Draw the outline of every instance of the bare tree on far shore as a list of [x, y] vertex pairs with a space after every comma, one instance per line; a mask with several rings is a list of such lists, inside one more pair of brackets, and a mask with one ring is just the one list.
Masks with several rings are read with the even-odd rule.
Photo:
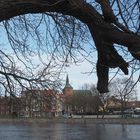
[[123, 115], [124, 110], [127, 109], [127, 102], [131, 101], [135, 101], [137, 98], [137, 91], [135, 86], [134, 88], [134, 81], [130, 79], [124, 78], [120, 79], [122, 78], [117, 78], [111, 85], [110, 87], [111, 93], [114, 97], [120, 100], [121, 106], [121, 111]]

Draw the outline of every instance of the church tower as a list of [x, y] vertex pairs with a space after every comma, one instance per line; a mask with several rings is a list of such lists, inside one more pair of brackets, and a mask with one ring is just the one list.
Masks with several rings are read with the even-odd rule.
[[64, 89], [63, 88], [63, 93], [68, 96], [72, 96], [73, 94], [73, 88], [70, 84], [69, 82], [69, 78], [67, 74], [66, 81], [66, 83]]

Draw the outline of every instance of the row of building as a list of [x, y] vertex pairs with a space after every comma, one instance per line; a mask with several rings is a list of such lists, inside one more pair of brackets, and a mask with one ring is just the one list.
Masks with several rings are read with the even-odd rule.
[[[70, 85], [68, 76], [67, 75], [66, 82], [66, 83], [62, 93], [58, 93], [57, 91], [51, 89], [45, 90], [47, 89], [42, 90], [38, 89], [26, 90], [22, 91], [20, 97], [5, 97], [1, 96], [0, 99], [0, 116], [9, 116], [18, 117], [16, 116], [23, 117], [49, 117], [59, 117], [66, 114], [68, 115], [82, 113], [87, 113], [92, 114], [96, 113], [97, 109], [101, 105], [101, 101], [97, 103], [95, 105], [95, 102], [97, 102], [97, 96], [93, 95], [90, 90], [74, 90], [72, 86]], [[119, 100], [114, 97], [110, 97], [108, 100], [107, 105], [108, 110], [120, 110], [121, 106], [121, 104]], [[132, 101], [127, 103], [127, 108], [131, 108], [140, 107], [140, 102], [138, 101]], [[72, 97], [79, 94], [85, 95], [89, 95], [87, 96], [82, 96], [83, 98], [79, 97], [78, 95], [76, 101], [72, 100]]]
[[59, 92], [52, 89], [39, 89], [23, 90], [20, 95], [20, 97], [4, 96], [0, 96], [0, 116], [4, 117], [5, 116], [10, 116], [17, 117], [15, 116], [26, 117], [53, 117], [62, 116], [64, 113], [65, 107], [64, 105], [65, 99], [73, 94], [73, 89], [71, 85], [69, 84], [69, 80], [68, 75], [66, 79], [66, 84], [64, 88], [62, 93]]

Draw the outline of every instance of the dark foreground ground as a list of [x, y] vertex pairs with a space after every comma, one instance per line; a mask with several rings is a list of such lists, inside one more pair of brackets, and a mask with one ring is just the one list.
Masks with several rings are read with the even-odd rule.
[[0, 119], [0, 140], [140, 140], [140, 119], [130, 119], [124, 120], [126, 119], [103, 119], [105, 120], [99, 119], [54, 119], [50, 120], [42, 119], [41, 120], [37, 119], [27, 119], [29, 120], [21, 119]]

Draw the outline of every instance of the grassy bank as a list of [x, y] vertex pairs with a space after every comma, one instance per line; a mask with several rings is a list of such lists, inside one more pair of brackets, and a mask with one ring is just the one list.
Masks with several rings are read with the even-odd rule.
[[75, 119], [71, 118], [67, 119], [63, 118], [45, 119], [34, 119], [30, 118], [26, 119], [20, 118], [21, 119], [17, 118], [19, 119], [13, 118], [15, 119], [9, 118], [1, 118], [0, 121], [0, 123], [48, 123], [46, 122], [53, 123], [85, 123], [100, 124], [140, 124], [140, 119], [136, 118], [120, 119], [122, 118], [112, 119], [114, 118], [108, 119]]

